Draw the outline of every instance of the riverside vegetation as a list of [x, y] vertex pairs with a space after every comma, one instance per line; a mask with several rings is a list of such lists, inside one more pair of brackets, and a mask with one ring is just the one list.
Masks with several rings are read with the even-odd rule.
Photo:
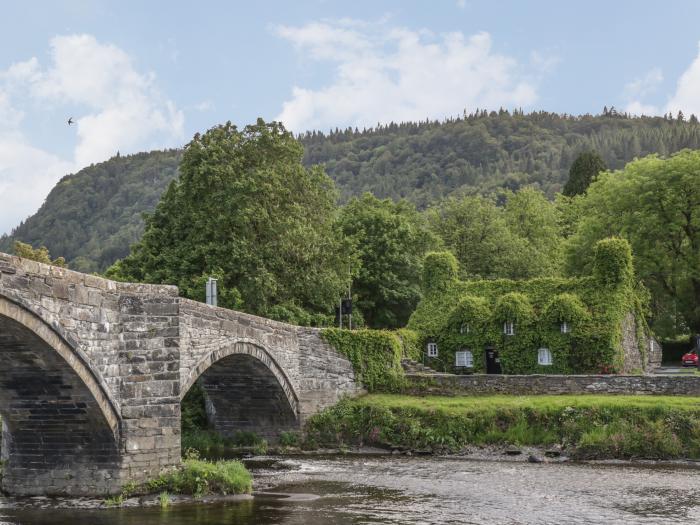
[[578, 459], [700, 459], [700, 399], [692, 397], [646, 396], [533, 396], [417, 397], [394, 394], [371, 394], [355, 400], [346, 400], [312, 418], [306, 427], [307, 447], [318, 446], [346, 447], [368, 445], [441, 453], [458, 453], [470, 446], [560, 446], [568, 456]]

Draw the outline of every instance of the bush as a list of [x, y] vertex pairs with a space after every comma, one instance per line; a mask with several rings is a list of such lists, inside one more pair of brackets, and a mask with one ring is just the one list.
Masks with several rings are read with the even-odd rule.
[[210, 462], [197, 459], [185, 459], [181, 468], [174, 472], [161, 476], [145, 485], [153, 492], [166, 492], [181, 494], [189, 494], [199, 497], [209, 494], [233, 494], [250, 493], [252, 489], [252, 477], [243, 464], [238, 461], [228, 461]]

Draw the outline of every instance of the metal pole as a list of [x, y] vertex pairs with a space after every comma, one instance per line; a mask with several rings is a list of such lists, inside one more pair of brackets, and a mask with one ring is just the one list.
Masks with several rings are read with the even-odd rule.
[[343, 327], [343, 323], [342, 319], [343, 315], [342, 302], [342, 295], [341, 297], [339, 307], [339, 328], [342, 329]]
[[[349, 316], [349, 329], [352, 330], [352, 311], [351, 309]], [[348, 293], [348, 297], [351, 301], [352, 300], [351, 291], [351, 285], [349, 285]]]

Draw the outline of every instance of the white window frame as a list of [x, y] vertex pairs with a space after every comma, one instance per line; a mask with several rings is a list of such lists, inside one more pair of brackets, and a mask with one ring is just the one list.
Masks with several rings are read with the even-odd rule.
[[551, 366], [553, 363], [553, 358], [551, 350], [547, 348], [543, 347], [538, 349], [538, 365], [547, 366]]
[[468, 349], [463, 349], [456, 352], [455, 355], [455, 366], [465, 368], [473, 368], [473, 353]]
[[438, 346], [436, 342], [428, 342], [427, 345], [427, 353], [428, 357], [437, 357], [438, 355]]
[[563, 321], [560, 325], [560, 330], [562, 334], [567, 334], [571, 332], [571, 328], [570, 324], [566, 321]]
[[515, 323], [511, 321], [505, 321], [503, 327], [503, 331], [504, 335], [509, 336], [514, 336], [515, 334]]
[[470, 331], [470, 324], [465, 322], [460, 325], [460, 334], [468, 334]]

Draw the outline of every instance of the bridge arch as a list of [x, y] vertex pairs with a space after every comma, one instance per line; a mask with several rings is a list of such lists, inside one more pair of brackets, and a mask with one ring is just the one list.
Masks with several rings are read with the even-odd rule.
[[78, 494], [109, 486], [108, 482], [117, 472], [119, 463], [120, 413], [108, 390], [85, 356], [61, 332], [28, 308], [0, 294], [0, 406], [0, 412], [3, 417], [2, 456], [5, 461], [2, 483], [5, 490], [17, 494]]
[[288, 376], [266, 348], [255, 341], [247, 339], [238, 339], [222, 347], [210, 352], [196, 364], [182, 384], [180, 397], [181, 401], [195, 383], [199, 382], [207, 397], [207, 415], [210, 423], [219, 433], [230, 436], [239, 431], [252, 431], [272, 441], [276, 440], [280, 431], [298, 428], [299, 420], [299, 401], [294, 387]]

